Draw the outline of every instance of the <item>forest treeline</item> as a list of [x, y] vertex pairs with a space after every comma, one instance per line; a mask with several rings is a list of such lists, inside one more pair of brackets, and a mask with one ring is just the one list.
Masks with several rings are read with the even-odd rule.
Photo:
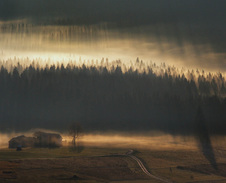
[[[224, 77], [220, 73], [216, 75], [210, 73], [205, 75], [201, 72], [195, 71], [189, 72], [189, 76], [182, 74], [175, 75], [170, 67], [164, 69], [161, 74], [154, 73], [154, 68], [148, 67], [143, 73], [133, 69], [129, 69], [123, 72], [121, 66], [117, 66], [113, 67], [109, 70], [106, 66], [78, 66], [69, 64], [66, 66], [62, 65], [54, 65], [44, 68], [37, 68], [31, 65], [22, 69], [20, 65], [14, 66], [11, 73], [2, 65], [0, 72], [0, 131], [6, 131], [13, 130], [18, 131], [27, 130], [33, 128], [42, 128], [53, 129], [62, 131], [67, 129], [72, 122], [80, 122], [86, 131], [120, 130], [121, 131], [141, 131], [158, 130], [171, 133], [180, 134], [189, 134], [194, 132], [196, 128], [195, 119], [197, 115], [197, 110], [201, 107], [206, 121], [206, 125], [211, 133], [216, 134], [221, 134], [225, 132], [226, 121], [226, 85]], [[136, 64], [142, 64], [138, 59]]]

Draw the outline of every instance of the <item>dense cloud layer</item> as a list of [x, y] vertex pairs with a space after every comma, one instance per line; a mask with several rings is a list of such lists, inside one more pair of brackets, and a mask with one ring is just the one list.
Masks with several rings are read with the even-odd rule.
[[63, 0], [48, 0], [44, 1], [34, 0], [23, 0], [19, 1], [15, 0], [2, 0], [1, 3], [0, 15], [1, 19], [30, 18], [36, 19], [57, 17], [61, 18], [69, 18], [72, 22], [77, 23], [85, 24], [89, 23], [93, 24], [103, 22], [103, 21], [117, 23], [124, 25], [128, 24], [128, 25], [132, 24], [136, 25], [159, 23], [200, 23], [205, 24], [211, 22], [220, 23], [220, 22], [224, 23], [226, 2], [222, 1], [200, 0], [191, 1], [181, 0], [174, 0], [170, 1], [166, 0], [143, 0], [139, 1], [135, 0], [85, 0], [81, 1], [75, 0], [67, 0], [66, 2]]

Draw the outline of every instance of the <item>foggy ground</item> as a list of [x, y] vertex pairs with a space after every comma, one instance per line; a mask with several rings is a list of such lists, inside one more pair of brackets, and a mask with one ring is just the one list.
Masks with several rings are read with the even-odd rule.
[[[150, 132], [138, 133], [133, 133], [129, 134], [128, 132], [116, 132], [102, 133], [104, 132], [88, 133], [84, 134], [80, 137], [79, 142], [85, 146], [90, 146], [107, 147], [109, 146], [119, 148], [131, 148], [135, 147], [147, 149], [197, 149], [198, 144], [195, 137], [189, 136], [174, 136], [169, 134], [165, 134], [161, 132], [151, 131]], [[34, 130], [25, 132], [3, 133], [0, 133], [0, 148], [8, 148], [8, 141], [12, 138], [16, 136], [24, 135], [30, 137], [32, 136]], [[63, 145], [66, 146], [70, 145], [71, 141], [71, 137], [66, 132], [61, 134], [63, 138]], [[215, 140], [215, 142], [221, 143], [225, 139], [224, 136], [216, 138], [221, 140]], [[53, 132], [57, 133], [59, 132], [40, 129], [38, 130], [43, 130], [49, 132]]]

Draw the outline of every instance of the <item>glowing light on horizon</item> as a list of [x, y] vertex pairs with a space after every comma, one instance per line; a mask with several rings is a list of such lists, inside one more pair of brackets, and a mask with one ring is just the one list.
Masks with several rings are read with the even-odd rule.
[[[111, 61], [120, 60], [127, 66], [138, 57], [146, 63], [147, 63], [151, 60], [157, 64], [166, 63], [169, 65], [173, 65], [178, 68], [183, 67], [190, 69], [204, 69], [211, 72], [225, 72], [224, 68], [219, 65], [219, 60], [222, 60], [226, 55], [222, 54], [216, 53], [209, 44], [194, 44], [190, 42], [182, 37], [171, 39], [168, 38], [165, 33], [167, 31], [175, 31], [174, 28], [161, 25], [154, 27], [145, 26], [141, 27], [142, 33], [138, 34], [136, 33], [137, 29], [135, 28], [126, 29], [122, 31], [115, 29], [110, 29], [107, 24], [84, 26], [36, 26], [28, 23], [27, 20], [20, 20], [12, 22], [0, 22], [0, 61], [13, 60], [16, 56], [16, 63], [27, 59], [31, 61], [35, 60], [38, 62], [42, 60], [51, 64], [63, 63], [65, 65], [70, 62], [80, 61], [88, 65], [88, 60], [100, 61], [104, 58], [108, 58]], [[146, 34], [152, 29], [156, 29], [157, 33]]]

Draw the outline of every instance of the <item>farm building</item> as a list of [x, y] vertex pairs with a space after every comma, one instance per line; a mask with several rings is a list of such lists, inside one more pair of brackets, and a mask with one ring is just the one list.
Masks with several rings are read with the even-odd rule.
[[35, 143], [36, 139], [37, 138], [31, 137], [27, 137], [23, 135], [20, 136], [12, 138], [9, 142], [9, 148], [16, 148], [20, 146], [21, 147], [33, 147]]
[[60, 134], [52, 133], [39, 132], [41, 131], [37, 132], [36, 131], [33, 135], [33, 137], [27, 137], [23, 135], [16, 137], [12, 138], [9, 142], [9, 148], [26, 147], [58, 147], [62, 146], [62, 138]]
[[38, 131], [40, 132], [36, 132], [35, 131], [34, 136], [37, 140], [35, 146], [42, 147], [58, 147], [62, 146], [62, 139], [61, 135], [54, 133], [48, 133], [42, 132]]

